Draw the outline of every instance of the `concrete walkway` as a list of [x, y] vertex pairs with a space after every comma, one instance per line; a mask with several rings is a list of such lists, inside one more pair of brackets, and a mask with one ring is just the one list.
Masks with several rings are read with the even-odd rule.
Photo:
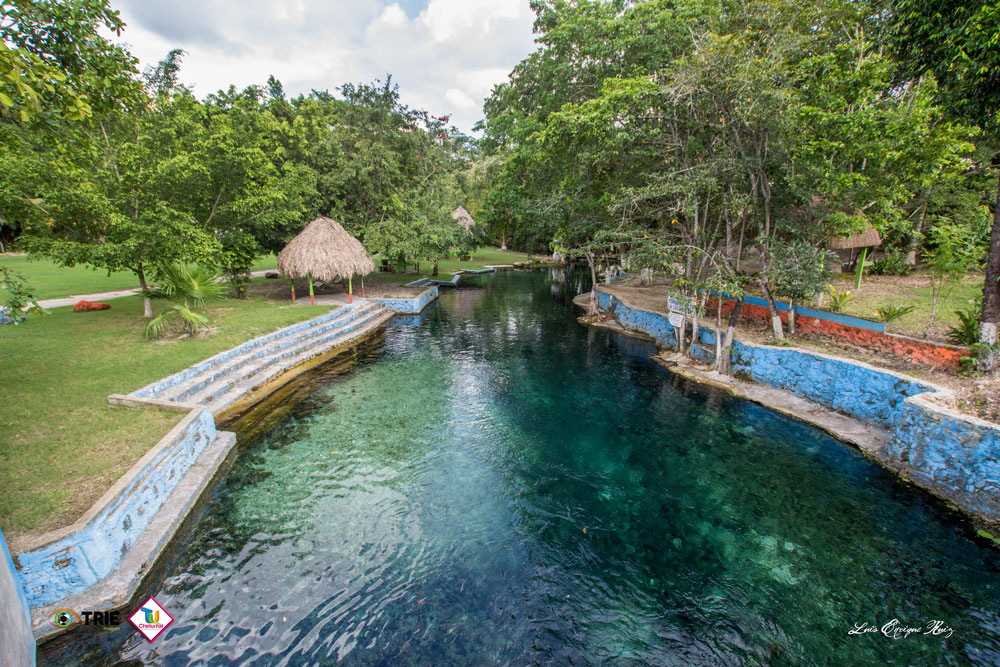
[[[74, 305], [81, 300], [96, 302], [120, 298], [134, 295], [139, 293], [139, 288], [133, 288], [133, 289], [67, 296], [58, 298], [39, 300], [38, 303], [42, 308], [54, 308]], [[267, 273], [274, 270], [256, 271], [250, 273], [251, 277], [262, 277]]]

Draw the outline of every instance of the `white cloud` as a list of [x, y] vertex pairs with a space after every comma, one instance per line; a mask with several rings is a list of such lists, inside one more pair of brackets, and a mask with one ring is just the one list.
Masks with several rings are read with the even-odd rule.
[[451, 114], [453, 123], [467, 132], [481, 116], [482, 103], [494, 85], [504, 80], [516, 64], [534, 48], [531, 28], [534, 17], [526, 0], [431, 0], [423, 7], [420, 0], [356, 0], [332, 3], [326, 0], [172, 0], [169, 4], [142, 0], [119, 0], [116, 4], [128, 26], [122, 37], [144, 66], [153, 65], [175, 47], [187, 50], [180, 76], [200, 97], [232, 84], [240, 87], [264, 83], [271, 73], [281, 80], [290, 96], [320, 88], [332, 90], [346, 82], [368, 82], [391, 73], [405, 104], [426, 109], [434, 115]]

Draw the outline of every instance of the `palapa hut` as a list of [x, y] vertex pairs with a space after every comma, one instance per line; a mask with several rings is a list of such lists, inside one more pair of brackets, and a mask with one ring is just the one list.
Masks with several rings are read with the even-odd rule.
[[853, 258], [853, 249], [862, 248], [861, 256], [858, 262], [858, 267], [856, 285], [856, 289], [860, 288], [861, 279], [869, 247], [875, 247], [881, 245], [882, 240], [877, 230], [869, 224], [865, 231], [846, 238], [840, 237], [829, 237], [826, 242], [827, 248], [836, 250], [847, 249], [852, 250], [852, 260]]
[[[347, 279], [349, 290], [349, 304], [353, 301], [352, 279], [354, 275], [362, 276], [362, 295], [364, 295], [363, 277], [376, 269], [372, 258], [361, 243], [345, 231], [341, 225], [333, 219], [321, 216], [309, 223], [278, 255], [277, 265], [280, 273], [291, 278], [309, 278], [310, 302], [315, 304], [312, 278], [327, 281]], [[292, 301], [296, 299], [292, 282]]]
[[464, 207], [460, 206], [452, 212], [452, 218], [460, 225], [465, 228], [468, 233], [472, 235], [472, 227], [476, 224], [470, 213], [464, 208]]

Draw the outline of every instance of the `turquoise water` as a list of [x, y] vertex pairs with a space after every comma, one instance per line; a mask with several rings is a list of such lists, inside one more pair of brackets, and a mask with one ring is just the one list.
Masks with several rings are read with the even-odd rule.
[[[77, 637], [42, 651], [50, 664], [345, 665], [639, 664], [664, 665], [1000, 665], [1000, 550], [972, 538], [970, 525], [822, 432], [754, 405], [690, 385], [651, 363], [646, 346], [577, 324], [570, 299], [582, 286], [574, 274], [506, 272], [472, 282], [484, 287], [447, 292], [423, 322], [390, 330], [377, 359], [324, 384], [245, 449], [156, 587], [156, 599], [178, 620], [153, 644], [126, 630]], [[878, 633], [848, 634], [860, 622], [879, 628], [894, 619], [912, 628], [940, 620], [952, 632], [894, 638]]]

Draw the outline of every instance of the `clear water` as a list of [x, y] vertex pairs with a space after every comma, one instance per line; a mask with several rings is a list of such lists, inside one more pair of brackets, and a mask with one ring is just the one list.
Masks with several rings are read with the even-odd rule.
[[[651, 363], [646, 346], [578, 325], [570, 299], [582, 287], [571, 273], [500, 273], [481, 280], [482, 288], [447, 292], [423, 324], [390, 330], [380, 359], [324, 384], [246, 448], [153, 593], [177, 622], [152, 644], [128, 630], [83, 636], [44, 651], [43, 660], [54, 664], [341, 665], [640, 664], [663, 665], [1000, 665], [1000, 551], [972, 538], [971, 526], [824, 433], [752, 404], [692, 386]], [[893, 619], [919, 628], [936, 619], [952, 629], [951, 636], [848, 634], [857, 622], [879, 627]]]

